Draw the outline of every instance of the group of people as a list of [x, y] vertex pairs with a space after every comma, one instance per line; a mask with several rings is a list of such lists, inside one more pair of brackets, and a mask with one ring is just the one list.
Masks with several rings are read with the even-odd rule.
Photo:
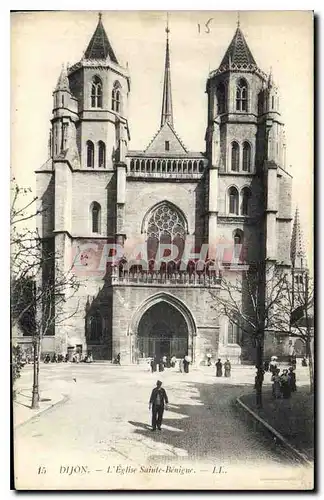
[[291, 393], [297, 391], [296, 382], [296, 375], [293, 367], [289, 367], [289, 369], [283, 369], [281, 375], [279, 367], [272, 370], [272, 375], [271, 379], [272, 383], [272, 394], [274, 399], [279, 399], [281, 398], [288, 399], [291, 397]]
[[270, 362], [265, 361], [264, 365], [263, 370], [257, 372], [255, 379], [255, 389], [258, 389], [258, 384], [262, 384], [264, 377], [264, 373], [269, 372], [271, 373], [272, 389], [272, 395], [274, 399], [282, 399], [280, 398], [289, 399], [292, 392], [296, 392], [297, 388], [296, 383], [296, 375], [295, 371], [296, 365], [294, 364], [287, 369], [282, 369], [282, 373], [278, 365], [278, 360], [277, 356], [272, 356]]
[[[175, 368], [177, 363], [177, 359], [175, 355], [168, 357], [165, 355], [161, 357], [156, 356], [148, 359], [148, 365], [152, 373], [157, 371], [162, 372], [167, 368]], [[179, 360], [179, 372], [189, 373], [190, 357], [186, 355]]]
[[216, 377], [222, 377], [223, 375], [223, 368], [224, 366], [224, 376], [227, 377], [231, 377], [231, 364], [228, 358], [223, 365], [223, 363], [222, 363], [220, 358], [218, 358], [218, 360], [216, 363]]
[[[44, 363], [49, 364], [47, 363], [52, 363], [69, 362], [69, 354], [58, 354], [54, 353], [51, 358], [50, 353], [47, 353], [44, 358]], [[72, 362], [77, 363], [82, 362], [89, 363], [93, 362], [93, 356], [91, 352], [89, 352], [82, 357], [82, 354], [78, 352], [74, 353], [73, 354], [71, 360]]]
[[[219, 357], [218, 360], [215, 364], [216, 368], [216, 377], [222, 377], [223, 375], [223, 367], [224, 369], [224, 376], [227, 377], [231, 377], [231, 364], [228, 358], [225, 362], [224, 365]], [[209, 351], [206, 355], [207, 359], [207, 366], [212, 366], [212, 355]]]

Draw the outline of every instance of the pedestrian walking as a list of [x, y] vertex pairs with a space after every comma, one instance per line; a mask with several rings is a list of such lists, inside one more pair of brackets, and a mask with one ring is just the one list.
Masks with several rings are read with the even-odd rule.
[[296, 392], [297, 389], [296, 384], [296, 375], [293, 367], [290, 367], [289, 370], [288, 376], [288, 380], [291, 392]]
[[159, 372], [163, 372], [164, 370], [164, 365], [163, 358], [160, 358], [159, 363]]
[[179, 370], [181, 374], [183, 371], [184, 366], [183, 362], [183, 358], [182, 357], [179, 361]]
[[279, 359], [275, 356], [273, 356], [272, 355], [271, 360], [269, 364], [269, 369], [272, 374], [273, 375], [274, 375], [277, 369], [277, 359]]
[[156, 372], [157, 366], [156, 359], [154, 356], [151, 360], [150, 365], [151, 365], [151, 369], [152, 373], [155, 372]]
[[183, 361], [183, 365], [184, 373], [189, 373], [189, 365], [190, 363], [189, 358], [186, 354], [186, 356], [184, 356]]
[[222, 377], [222, 366], [223, 366], [221, 362], [221, 360], [219, 357], [218, 360], [216, 364], [216, 377]]
[[162, 381], [158, 380], [155, 387], [152, 391], [149, 402], [149, 410], [153, 409], [152, 410], [152, 431], [155, 431], [156, 429], [161, 430], [162, 421], [163, 417], [164, 409], [167, 409], [168, 401], [167, 393], [163, 387], [162, 389]]
[[176, 363], [176, 357], [174, 354], [171, 358], [171, 367], [174, 368]]
[[289, 382], [288, 371], [289, 370], [285, 369], [280, 377], [280, 380], [281, 392], [284, 399], [289, 399], [291, 396], [291, 390]]
[[211, 366], [211, 361], [212, 355], [209, 351], [207, 354], [207, 366]]
[[276, 369], [271, 378], [272, 383], [273, 381], [272, 388], [272, 395], [274, 399], [280, 399], [281, 397], [281, 392], [280, 373], [280, 369]]
[[225, 372], [224, 373], [225, 377], [231, 377], [231, 364], [229, 360], [228, 358], [224, 364], [224, 368]]

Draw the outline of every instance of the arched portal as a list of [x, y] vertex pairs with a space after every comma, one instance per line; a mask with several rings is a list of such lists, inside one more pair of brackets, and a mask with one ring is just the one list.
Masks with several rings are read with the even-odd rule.
[[140, 357], [152, 357], [156, 356], [159, 360], [163, 356], [171, 356], [182, 357], [188, 353], [188, 328], [184, 318], [180, 312], [171, 305], [164, 301], [161, 301], [148, 309], [143, 315], [139, 323], [137, 335], [137, 341]]
[[166, 293], [158, 293], [147, 299], [138, 309], [132, 319], [130, 327], [130, 334], [134, 336], [133, 348], [139, 358], [170, 356], [182, 357], [188, 354], [194, 362], [194, 339], [196, 335], [196, 325], [191, 313], [182, 301], [173, 295]]

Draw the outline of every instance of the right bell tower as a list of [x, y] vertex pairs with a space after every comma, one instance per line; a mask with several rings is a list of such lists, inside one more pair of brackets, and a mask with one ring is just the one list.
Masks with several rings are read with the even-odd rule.
[[[278, 260], [277, 246], [279, 223], [278, 203], [280, 198], [280, 178], [288, 175], [290, 184], [290, 192], [286, 194], [291, 198], [291, 176], [285, 170], [285, 150], [283, 128], [280, 116], [278, 90], [274, 84], [272, 74], [268, 76], [259, 68], [248, 45], [238, 22], [234, 35], [218, 68], [211, 72], [207, 80], [206, 91], [208, 98], [207, 128], [205, 137], [208, 160], [207, 196], [208, 204], [206, 228], [209, 246], [213, 247], [217, 241], [222, 240], [243, 245], [245, 260], [254, 261], [266, 259]], [[290, 199], [289, 208], [287, 235], [290, 234]], [[280, 260], [289, 261], [288, 251], [286, 256]]]

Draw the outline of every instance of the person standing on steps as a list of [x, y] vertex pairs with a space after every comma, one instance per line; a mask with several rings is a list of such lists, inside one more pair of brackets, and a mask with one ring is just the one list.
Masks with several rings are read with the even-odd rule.
[[149, 402], [149, 410], [153, 409], [152, 410], [152, 431], [155, 431], [156, 429], [161, 430], [162, 421], [163, 417], [164, 409], [167, 408], [168, 403], [168, 399], [166, 391], [162, 387], [162, 381], [158, 380], [155, 387], [152, 391], [151, 396]]

